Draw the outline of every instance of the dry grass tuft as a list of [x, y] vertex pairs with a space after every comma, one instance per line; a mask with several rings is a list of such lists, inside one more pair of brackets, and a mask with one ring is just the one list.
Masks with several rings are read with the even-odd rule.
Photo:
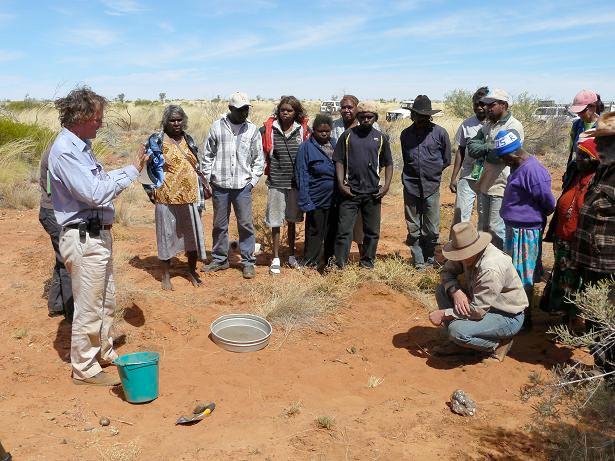
[[23, 181], [12, 183], [0, 183], [0, 207], [5, 208], [20, 209], [33, 209], [39, 206], [41, 193], [38, 185]]
[[284, 278], [271, 277], [252, 288], [251, 295], [256, 306], [256, 313], [266, 318], [271, 322], [282, 326], [288, 330], [298, 327], [318, 327], [320, 318], [333, 313], [345, 305], [348, 299], [353, 295], [360, 284], [366, 282], [377, 282], [382, 283], [401, 293], [413, 296], [421, 292], [433, 292], [439, 282], [438, 272], [431, 270], [419, 272], [397, 255], [378, 260], [375, 270], [365, 270], [356, 265], [349, 265], [343, 270], [333, 270], [322, 276], [311, 270], [286, 271]]
[[115, 202], [115, 222], [124, 226], [129, 227], [135, 223], [135, 215], [139, 208], [138, 204], [139, 200], [139, 194], [145, 194], [142, 190], [140, 184], [132, 184], [130, 187], [123, 191]]
[[19, 340], [26, 338], [28, 335], [28, 329], [24, 327], [22, 327], [15, 330], [15, 332], [13, 334], [13, 338]]
[[370, 376], [368, 379], [367, 387], [370, 388], [375, 388], [381, 385], [384, 381], [384, 379], [379, 377], [374, 376]]
[[423, 272], [417, 270], [399, 255], [395, 254], [380, 259], [376, 262], [375, 269], [371, 271], [364, 270], [356, 266], [349, 266], [346, 270], [354, 271], [358, 272], [357, 277], [362, 281], [381, 282], [394, 290], [407, 295], [412, 295], [418, 292], [434, 292], [439, 282], [439, 276], [437, 271], [429, 269]]
[[285, 411], [285, 415], [288, 417], [291, 417], [296, 415], [300, 413], [303, 405], [301, 401], [297, 401], [292, 403], [291, 404]]
[[257, 313], [263, 316], [273, 323], [279, 324], [288, 329], [298, 326], [316, 326], [318, 318], [334, 312], [352, 295], [359, 282], [358, 271], [334, 271], [323, 277], [315, 272], [307, 270], [294, 271], [283, 279], [271, 277], [254, 288], [253, 294], [257, 304]]
[[334, 418], [330, 416], [325, 415], [317, 417], [316, 422], [317, 426], [320, 428], [328, 430], [332, 430], [335, 425], [335, 418]]

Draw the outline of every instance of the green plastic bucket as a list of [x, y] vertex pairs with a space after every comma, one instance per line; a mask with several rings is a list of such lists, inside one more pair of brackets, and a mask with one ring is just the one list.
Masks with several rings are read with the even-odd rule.
[[158, 397], [159, 387], [159, 361], [160, 355], [156, 352], [137, 352], [123, 355], [114, 360], [113, 363], [117, 366], [126, 400], [131, 403], [143, 403], [151, 401]]

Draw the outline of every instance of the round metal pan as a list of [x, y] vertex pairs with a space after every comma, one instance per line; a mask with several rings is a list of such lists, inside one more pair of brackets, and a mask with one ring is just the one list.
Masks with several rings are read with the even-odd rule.
[[250, 352], [259, 350], [263, 348], [268, 344], [272, 331], [272, 326], [266, 319], [252, 314], [242, 313], [244, 314], [230, 314], [221, 316], [212, 323], [210, 328], [212, 339], [219, 346], [226, 350], [234, 352]]

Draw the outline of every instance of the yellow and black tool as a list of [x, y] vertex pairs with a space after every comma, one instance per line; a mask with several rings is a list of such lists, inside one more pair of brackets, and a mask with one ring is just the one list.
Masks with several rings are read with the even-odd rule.
[[175, 424], [178, 425], [190, 425], [200, 421], [211, 414], [214, 410], [216, 406], [215, 403], [212, 402], [208, 404], [198, 404], [193, 410], [192, 414], [188, 416], [183, 415], [179, 417]]

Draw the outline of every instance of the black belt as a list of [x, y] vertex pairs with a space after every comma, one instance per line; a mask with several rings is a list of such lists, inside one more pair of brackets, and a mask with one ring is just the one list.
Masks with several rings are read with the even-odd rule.
[[[79, 225], [79, 223], [74, 223], [76, 224], [71, 224], [63, 226], [65, 230], [66, 229], [78, 229]], [[112, 228], [112, 224], [106, 224], [108, 225], [103, 225], [99, 228], [102, 230], [111, 230]]]

